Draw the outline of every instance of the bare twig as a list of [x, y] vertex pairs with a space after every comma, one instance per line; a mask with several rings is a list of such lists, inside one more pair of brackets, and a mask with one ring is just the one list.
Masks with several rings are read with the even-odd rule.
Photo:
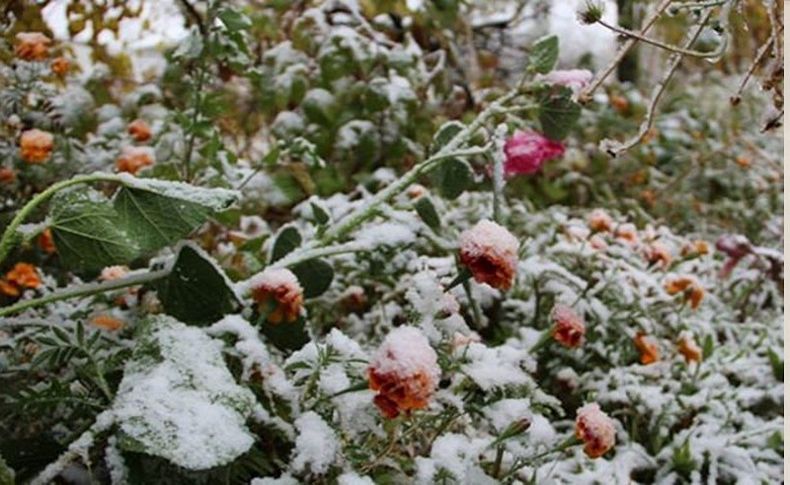
[[644, 42], [645, 43], [672, 52], [689, 56], [703, 58], [714, 58], [720, 56], [724, 51], [728, 43], [726, 36], [717, 50], [708, 52], [701, 51], [675, 46], [646, 36], [639, 33], [618, 26], [612, 25], [600, 19], [597, 23], [621, 35]]
[[761, 46], [740, 84], [735, 94], [730, 99], [731, 104], [736, 105], [740, 102], [743, 91], [759, 65], [769, 50], [769, 49], [773, 43], [773, 37], [771, 37]]

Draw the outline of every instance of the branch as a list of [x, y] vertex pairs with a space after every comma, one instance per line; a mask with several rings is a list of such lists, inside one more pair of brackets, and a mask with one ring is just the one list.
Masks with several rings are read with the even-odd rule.
[[703, 58], [714, 58], [720, 56], [726, 48], [728, 43], [727, 36], [716, 51], [705, 52], [676, 46], [656, 40], [633, 31], [617, 26], [611, 25], [601, 19], [597, 23], [621, 35], [632, 38], [663, 49], [672, 52], [689, 56]]

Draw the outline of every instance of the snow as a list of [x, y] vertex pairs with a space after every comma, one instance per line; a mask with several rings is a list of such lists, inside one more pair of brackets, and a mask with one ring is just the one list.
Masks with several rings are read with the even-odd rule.
[[134, 356], [127, 364], [111, 411], [122, 434], [121, 442], [165, 458], [177, 465], [193, 470], [202, 470], [228, 463], [249, 449], [255, 440], [245, 426], [245, 421], [251, 412], [256, 399], [250, 391], [237, 385], [226, 367], [221, 353], [222, 343], [210, 338], [198, 328], [189, 327], [169, 317], [159, 316], [148, 320], [149, 328], [141, 338]]
[[358, 231], [355, 236], [355, 242], [363, 247], [374, 249], [379, 246], [397, 247], [413, 243], [416, 239], [416, 235], [412, 229], [404, 224], [395, 222], [381, 222], [383, 223], [372, 224], [365, 227]]
[[316, 412], [309, 411], [301, 415], [295, 422], [298, 433], [295, 441], [294, 454], [291, 465], [296, 471], [307, 469], [314, 474], [322, 474], [327, 472], [329, 468], [335, 461], [340, 446], [334, 431]]
[[501, 258], [510, 259], [515, 258], [518, 251], [519, 243], [517, 239], [506, 229], [500, 225], [489, 220], [482, 220], [472, 228], [462, 233], [459, 238], [459, 244], [463, 251], [473, 256], [477, 256], [484, 255], [489, 253]]
[[[151, 192], [170, 198], [182, 200], [200, 205], [215, 211], [222, 211], [240, 199], [240, 195], [237, 191], [219, 188], [205, 188], [181, 182], [147, 178], [139, 178], [127, 173], [121, 173], [116, 175], [119, 181], [128, 187]], [[139, 149], [148, 147], [135, 147]]]
[[406, 380], [415, 374], [426, 373], [431, 380], [434, 388], [438, 383], [441, 371], [437, 364], [437, 355], [424, 335], [415, 327], [402, 326], [391, 331], [384, 340], [371, 360], [370, 366], [382, 375], [391, 373]]

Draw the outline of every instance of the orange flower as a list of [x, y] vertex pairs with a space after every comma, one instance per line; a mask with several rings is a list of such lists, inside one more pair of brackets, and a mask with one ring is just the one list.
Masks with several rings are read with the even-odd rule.
[[12, 183], [16, 179], [16, 175], [13, 169], [6, 167], [0, 167], [0, 183]]
[[101, 314], [95, 316], [90, 320], [91, 324], [104, 330], [111, 331], [116, 331], [124, 327], [124, 322], [118, 319], [106, 314]]
[[633, 224], [627, 223], [618, 226], [615, 231], [615, 236], [620, 239], [630, 244], [635, 244], [638, 240], [638, 236], [636, 228]]
[[588, 226], [592, 231], [599, 232], [606, 232], [611, 231], [613, 224], [612, 218], [602, 209], [596, 209], [588, 214]]
[[575, 425], [575, 433], [576, 437], [584, 442], [584, 451], [587, 456], [591, 458], [597, 458], [603, 455], [615, 445], [616, 432], [613, 421], [605, 413], [601, 411], [599, 405], [595, 403], [589, 403], [577, 410], [577, 415]]
[[43, 251], [48, 254], [53, 254], [56, 250], [51, 230], [47, 228], [40, 234], [37, 241], [39, 248]]
[[613, 109], [617, 112], [621, 114], [625, 114], [628, 112], [630, 105], [628, 99], [623, 96], [615, 94], [611, 94], [609, 100], [611, 105]]
[[553, 338], [562, 345], [569, 348], [573, 348], [581, 346], [583, 342], [586, 329], [583, 319], [571, 307], [557, 303], [550, 314], [554, 324], [552, 331]]
[[672, 256], [668, 248], [662, 243], [657, 241], [650, 244], [647, 249], [645, 255], [646, 258], [651, 265], [656, 264], [662, 268], [666, 269], [672, 263]]
[[29, 288], [33, 289], [37, 288], [42, 284], [36, 267], [32, 264], [19, 262], [11, 270], [6, 273], [5, 278], [8, 282], [20, 288]]
[[459, 253], [461, 263], [468, 268], [478, 283], [484, 283], [501, 290], [506, 290], [511, 287], [515, 276], [517, 261], [518, 241], [507, 229], [492, 221], [484, 220], [479, 222], [473, 227], [463, 232], [460, 236], [460, 248]]
[[702, 360], [703, 352], [701, 348], [697, 344], [691, 334], [683, 331], [678, 342], [678, 350], [684, 357], [687, 363], [693, 362], [699, 362]]
[[751, 165], [751, 159], [745, 156], [738, 156], [735, 161], [740, 167], [744, 169], [748, 169]]
[[52, 72], [58, 76], [63, 77], [68, 73], [70, 66], [69, 60], [64, 57], [58, 57], [52, 60], [51, 67]]
[[128, 132], [136, 142], [145, 142], [149, 140], [152, 135], [151, 129], [148, 124], [144, 120], [140, 119], [136, 119], [128, 125]]
[[4, 279], [0, 279], [0, 293], [10, 297], [18, 297], [20, 294], [20, 290], [15, 286]]
[[684, 294], [684, 301], [690, 302], [691, 308], [694, 309], [698, 308], [704, 297], [704, 290], [700, 283], [693, 276], [681, 276], [670, 278], [665, 282], [664, 287], [668, 294], [673, 295], [683, 292]]
[[290, 322], [294, 321], [299, 317], [303, 302], [303, 290], [296, 277], [290, 270], [282, 268], [267, 269], [252, 278], [249, 283], [252, 299], [258, 303], [260, 311], [267, 311], [270, 304], [275, 303], [275, 308], [268, 314], [267, 319], [270, 323], [276, 324], [283, 321]]
[[33, 129], [23, 132], [20, 138], [20, 155], [23, 160], [28, 163], [35, 164], [43, 163], [49, 159], [54, 145], [54, 138], [52, 134], [38, 129]]
[[636, 335], [634, 339], [634, 344], [640, 352], [640, 361], [643, 365], [647, 365], [656, 362], [660, 360], [660, 352], [654, 339], [641, 332]]
[[29, 61], [40, 61], [45, 59], [49, 53], [49, 47], [51, 40], [45, 35], [39, 32], [21, 32], [16, 34], [15, 54], [18, 58]]
[[403, 413], [409, 413], [413, 410], [426, 408], [437, 387], [441, 372], [437, 362], [437, 356], [422, 333], [414, 327], [401, 326], [391, 331], [377, 351], [368, 368], [369, 385], [370, 389], [377, 392], [373, 402], [385, 417], [392, 419]]
[[695, 255], [707, 255], [710, 251], [710, 246], [706, 241], [702, 240], [695, 240], [684, 245], [681, 250], [681, 255], [684, 257]]
[[155, 162], [153, 150], [149, 147], [144, 147], [124, 146], [120, 155], [116, 162], [116, 169], [120, 172], [127, 172], [133, 175], [137, 174], [139, 170], [147, 166], [153, 165]]

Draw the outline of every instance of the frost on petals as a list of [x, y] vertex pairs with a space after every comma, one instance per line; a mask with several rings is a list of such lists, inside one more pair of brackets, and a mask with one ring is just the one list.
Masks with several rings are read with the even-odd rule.
[[517, 265], [518, 241], [507, 229], [492, 221], [484, 220], [479, 222], [473, 227], [463, 232], [460, 237], [460, 248], [459, 252], [461, 263], [468, 268], [478, 283], [484, 283], [501, 290], [508, 290], [512, 285]]
[[563, 144], [549, 139], [538, 133], [530, 131], [519, 131], [507, 140], [504, 147], [505, 157], [504, 171], [506, 175], [533, 174], [540, 170], [544, 163], [549, 160], [560, 157], [564, 154], [565, 148]]
[[558, 304], [552, 309], [551, 316], [554, 325], [552, 329], [552, 335], [554, 339], [562, 345], [566, 347], [572, 348], [581, 346], [584, 340], [584, 336], [586, 329], [583, 319], [568, 305]]
[[688, 332], [682, 332], [678, 341], [678, 350], [684, 357], [687, 363], [694, 362], [699, 362], [702, 360], [703, 352], [702, 350], [695, 341], [693, 336]]
[[643, 333], [638, 333], [634, 339], [634, 344], [640, 353], [640, 362], [644, 365], [652, 364], [660, 360], [660, 352], [655, 339]]
[[577, 414], [575, 426], [575, 431], [576, 437], [584, 442], [584, 452], [591, 458], [597, 458], [603, 455], [613, 447], [615, 443], [616, 432], [613, 421], [605, 413], [601, 411], [599, 405], [595, 403], [589, 403], [577, 410]]
[[127, 130], [130, 135], [135, 141], [140, 142], [146, 142], [151, 138], [152, 134], [150, 126], [144, 120], [140, 119], [136, 119], [129, 124]]
[[118, 172], [126, 172], [135, 175], [143, 168], [155, 164], [154, 150], [149, 147], [124, 146], [120, 155], [116, 162], [116, 168]]
[[412, 410], [425, 408], [436, 390], [441, 372], [437, 362], [437, 355], [424, 335], [416, 328], [403, 326], [392, 330], [385, 339], [372, 359], [368, 368], [369, 385], [370, 389], [377, 392], [374, 402], [384, 416], [392, 419], [403, 413], [408, 413]]
[[704, 297], [704, 290], [698, 280], [692, 276], [685, 275], [669, 278], [664, 284], [664, 288], [669, 295], [675, 295], [682, 292], [684, 296], [684, 302], [689, 302], [692, 309], [697, 309], [701, 303]]
[[252, 298], [258, 304], [261, 311], [268, 311], [267, 319], [270, 323], [293, 322], [299, 317], [303, 302], [303, 290], [297, 278], [290, 270], [282, 268], [269, 268], [250, 279], [249, 286]]
[[49, 53], [49, 47], [51, 43], [51, 39], [45, 35], [39, 32], [21, 32], [16, 34], [15, 40], [16, 40], [14, 52], [17, 58], [29, 61], [38, 61], [46, 59]]
[[581, 90], [589, 84], [593, 76], [591, 71], [584, 69], [572, 69], [570, 70], [554, 70], [545, 75], [540, 76], [538, 79], [549, 84], [565, 86], [571, 89], [574, 94], [578, 94]]
[[54, 138], [52, 134], [38, 129], [31, 129], [22, 133], [19, 144], [20, 150], [20, 157], [26, 162], [32, 164], [39, 164], [45, 162], [50, 158], [54, 143]]
[[612, 230], [613, 225], [613, 221], [610, 215], [602, 209], [595, 209], [588, 214], [588, 227], [595, 232], [608, 232]]

